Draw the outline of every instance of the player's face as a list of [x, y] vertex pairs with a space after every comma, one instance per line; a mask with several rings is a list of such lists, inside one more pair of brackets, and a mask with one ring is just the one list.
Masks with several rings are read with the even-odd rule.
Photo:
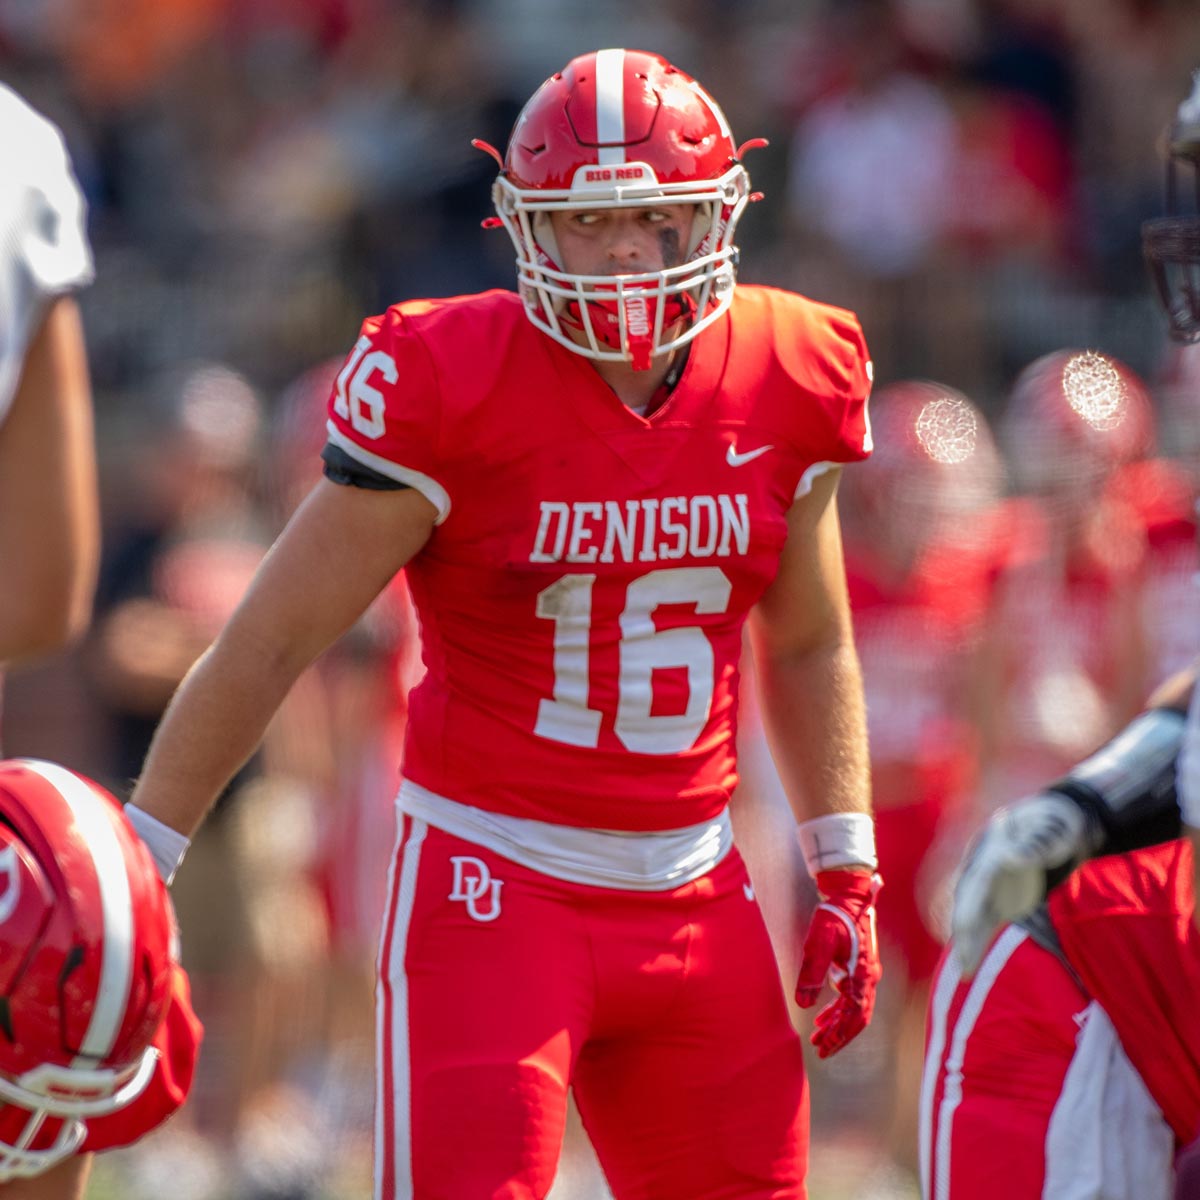
[[563, 271], [583, 275], [625, 275], [657, 271], [681, 265], [687, 252], [695, 209], [690, 203], [630, 209], [585, 209], [551, 213], [552, 226]]

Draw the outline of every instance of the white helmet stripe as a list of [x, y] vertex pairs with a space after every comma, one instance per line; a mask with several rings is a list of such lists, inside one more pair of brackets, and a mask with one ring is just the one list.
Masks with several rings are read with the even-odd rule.
[[102, 1059], [110, 1053], [124, 1020], [132, 979], [133, 909], [126, 863], [105, 802], [74, 774], [54, 764], [38, 760], [23, 760], [24, 765], [44, 778], [57, 790], [69, 806], [93, 860], [102, 908], [104, 932], [99, 987], [94, 1010], [75, 1066], [94, 1065], [92, 1059]]
[[723, 136], [732, 140], [732, 132], [723, 112], [714, 99], [693, 79], [687, 86], [696, 96], [698, 100], [706, 106], [716, 121]]
[[624, 164], [626, 160], [625, 144], [624, 85], [625, 51], [621, 49], [598, 50], [596, 57], [596, 87], [597, 139], [599, 143], [598, 164], [606, 166]]

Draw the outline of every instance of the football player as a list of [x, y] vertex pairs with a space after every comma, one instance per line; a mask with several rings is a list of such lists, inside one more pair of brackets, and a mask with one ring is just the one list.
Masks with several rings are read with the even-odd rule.
[[[943, 960], [931, 1005], [921, 1106], [923, 1184], [926, 1196], [953, 1197], [1158, 1197], [1195, 1195], [1196, 1137], [1200, 1130], [1200, 1025], [1193, 1001], [1200, 983], [1200, 942], [1195, 925], [1195, 844], [1200, 834], [1200, 710], [1194, 665], [1159, 689], [1147, 709], [1112, 741], [1043, 792], [999, 810], [980, 835], [962, 871], [955, 896], [953, 952]], [[1174, 337], [1187, 341], [1200, 333], [1195, 273], [1200, 267], [1200, 216], [1174, 212], [1143, 227], [1146, 256], [1157, 276]], [[1191, 96], [1181, 106], [1170, 137], [1171, 176], [1200, 162], [1200, 73]], [[1052, 886], [1089, 856], [1098, 856], [1078, 869], [1041, 904]], [[1182, 1146], [1174, 1185], [1171, 1157]]]
[[[1173, 1149], [1200, 1133], [1200, 1025], [1191, 1002], [1200, 979], [1200, 942], [1193, 927], [1192, 849], [1177, 839], [1181, 804], [1190, 793], [1182, 781], [1187, 709], [1196, 676], [1193, 668], [1160, 689], [1145, 712], [1102, 749], [1038, 795], [998, 810], [973, 847], [956, 887], [951, 950], [940, 965], [930, 1006], [920, 1118], [923, 1187], [926, 1197], [1036, 1200], [1042, 1196], [1139, 1200], [1170, 1196]], [[1093, 853], [1097, 856], [1042, 902], [1049, 888]]]
[[112, 796], [87, 779], [49, 761], [0, 760], [0, 1194], [6, 1200], [79, 1200], [84, 1191], [94, 1152], [130, 1144], [158, 1125], [184, 1102], [191, 1082], [202, 1029], [191, 1010], [187, 978], [175, 959], [173, 920], [169, 896], [149, 854]]
[[848, 611], [835, 497], [840, 465], [868, 456], [870, 364], [856, 317], [786, 292], [735, 285], [737, 223], [753, 195], [739, 146], [717, 104], [697, 82], [654, 53], [610, 48], [577, 57], [533, 94], [513, 128], [493, 191], [497, 217], [517, 248], [518, 291], [402, 303], [365, 322], [330, 395], [324, 475], [276, 543], [240, 608], [182, 685], [160, 726], [134, 796], [136, 820], [169, 874], [222, 785], [251, 752], [294, 679], [405, 566], [420, 621], [426, 676], [412, 692], [378, 989], [376, 1197], [544, 1196], [552, 1185], [571, 1088], [616, 1197], [805, 1196], [807, 1095], [799, 1040], [790, 1022], [772, 947], [729, 825], [739, 652], [749, 620], [768, 726], [821, 901], [809, 927], [796, 996], [812, 1006], [828, 979], [836, 992], [813, 1025], [818, 1053], [836, 1053], [870, 1020], [878, 971], [874, 932], [876, 869], [861, 688]]
[[84, 225], [84, 204], [59, 130], [0, 83], [0, 159], [4, 164], [0, 200], [0, 564], [0, 663], [52, 651], [83, 631], [90, 617], [99, 556], [99, 524], [91, 394], [84, 338], [74, 292], [92, 281], [92, 260]]

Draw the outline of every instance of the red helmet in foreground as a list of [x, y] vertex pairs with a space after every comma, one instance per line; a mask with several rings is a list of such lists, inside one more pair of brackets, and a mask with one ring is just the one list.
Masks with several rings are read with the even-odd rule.
[[0, 761], [0, 1181], [39, 1174], [76, 1151], [86, 1135], [85, 1119], [115, 1112], [142, 1093], [154, 1071], [156, 1054], [150, 1045], [167, 1007], [173, 934], [169, 897], [148, 853], [126, 819], [118, 802], [99, 786], [60, 766], [36, 760]]
[[[516, 248], [519, 290], [532, 323], [570, 350], [599, 361], [630, 361], [636, 369], [649, 367], [651, 359], [683, 345], [722, 314], [732, 302], [737, 251], [733, 243], [735, 227], [750, 196], [749, 179], [722, 111], [696, 81], [656, 54], [633, 50], [606, 49], [577, 57], [533, 94], [516, 121], [493, 193], [496, 210]], [[695, 206], [691, 237], [682, 263], [660, 271], [610, 276], [577, 275], [563, 271], [548, 214], [569, 209], [628, 208], [687, 203]]]

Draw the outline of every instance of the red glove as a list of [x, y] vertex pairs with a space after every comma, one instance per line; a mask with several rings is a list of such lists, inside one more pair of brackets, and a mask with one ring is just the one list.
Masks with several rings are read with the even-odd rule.
[[805, 942], [795, 997], [798, 1006], [808, 1008], [815, 1004], [827, 975], [839, 996], [816, 1015], [811, 1040], [822, 1060], [840, 1050], [866, 1027], [874, 1010], [876, 986], [881, 976], [876, 934], [875, 899], [883, 883], [879, 875], [852, 870], [826, 870], [816, 874], [815, 881], [822, 900], [813, 915]]

